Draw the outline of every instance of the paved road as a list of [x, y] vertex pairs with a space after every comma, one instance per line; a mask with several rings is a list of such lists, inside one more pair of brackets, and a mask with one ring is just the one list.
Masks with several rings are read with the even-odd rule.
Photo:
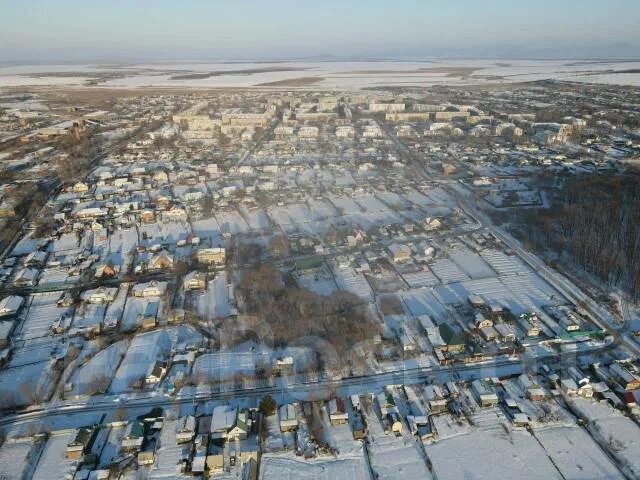
[[374, 392], [387, 385], [415, 384], [434, 379], [443, 382], [453, 377], [461, 379], [516, 375], [543, 362], [553, 368], [561, 368], [573, 365], [579, 357], [609, 350], [616, 347], [617, 343], [609, 343], [562, 358], [559, 354], [551, 352], [534, 358], [501, 357], [496, 360], [479, 363], [448, 366], [435, 365], [373, 374], [367, 376], [289, 384], [285, 379], [275, 379], [273, 384], [262, 386], [251, 386], [240, 388], [233, 386], [227, 391], [198, 392], [179, 395], [175, 398], [159, 393], [140, 395], [93, 397], [89, 400], [65, 401], [56, 401], [46, 407], [9, 415], [0, 419], [0, 426], [18, 425], [59, 416], [67, 417], [93, 412], [110, 412], [116, 410], [126, 410], [159, 407], [171, 407], [215, 400], [220, 401], [240, 397], [257, 401], [265, 395], [270, 395], [278, 401], [285, 401], [313, 399], [329, 399], [336, 395], [343, 396]]

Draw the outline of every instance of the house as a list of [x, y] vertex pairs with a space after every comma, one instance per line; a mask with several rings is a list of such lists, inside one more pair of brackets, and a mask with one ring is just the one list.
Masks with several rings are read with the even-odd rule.
[[242, 440], [246, 439], [251, 428], [251, 420], [249, 417], [249, 413], [246, 409], [241, 411], [236, 411], [235, 421], [231, 427], [227, 432], [227, 439], [236, 440]]
[[95, 278], [112, 278], [117, 276], [120, 270], [120, 267], [111, 263], [107, 263], [105, 264], [97, 264], [95, 268]]
[[153, 281], [149, 281], [151, 282], [137, 284], [133, 286], [132, 291], [133, 296], [140, 297], [157, 297], [162, 296], [165, 292], [167, 288], [167, 282]]
[[154, 300], [147, 303], [144, 310], [140, 316], [140, 321], [142, 329], [147, 329], [155, 327], [157, 322], [157, 318], [159, 310], [160, 304], [159, 302]]
[[194, 415], [189, 415], [179, 419], [177, 428], [176, 433], [176, 443], [179, 444], [191, 442], [195, 436], [196, 423], [196, 419]]
[[516, 334], [515, 330], [512, 325], [505, 323], [501, 323], [497, 324], [494, 324], [494, 327], [497, 332], [500, 339], [505, 342], [515, 342], [516, 338]]
[[196, 252], [196, 258], [198, 262], [207, 265], [225, 265], [225, 248], [204, 248], [200, 249]]
[[17, 273], [14, 279], [13, 283], [15, 286], [32, 287], [36, 285], [39, 274], [39, 270], [31, 268], [24, 268]]
[[475, 395], [478, 402], [482, 407], [487, 407], [495, 405], [499, 403], [498, 397], [494, 389], [487, 380], [482, 379], [476, 379], [471, 383], [472, 390]]
[[73, 193], [79, 194], [83, 194], [88, 192], [89, 191], [89, 187], [86, 183], [82, 182], [78, 182], [73, 185], [71, 189]]
[[405, 245], [402, 245], [395, 243], [388, 247], [390, 253], [394, 262], [398, 263], [402, 262], [407, 261], [411, 258], [411, 251], [409, 247]]
[[37, 250], [28, 254], [24, 261], [24, 266], [29, 267], [42, 267], [45, 263], [48, 256], [47, 252]]
[[154, 223], [156, 219], [154, 211], [152, 210], [146, 209], [148, 210], [143, 210], [140, 215], [141, 219], [142, 222], [145, 223], [149, 224], [150, 223]]
[[166, 365], [164, 362], [156, 361], [150, 368], [145, 378], [145, 383], [147, 386], [151, 386], [159, 384], [166, 372]]
[[212, 440], [229, 439], [246, 439], [249, 428], [249, 420], [247, 411], [240, 412], [238, 408], [233, 408], [227, 405], [222, 405], [214, 408], [211, 419], [210, 436]]
[[90, 452], [97, 430], [88, 428], [80, 428], [76, 433], [75, 437], [67, 445], [64, 458], [76, 460], [81, 458]]
[[443, 352], [454, 353], [452, 354], [462, 353], [465, 348], [465, 342], [463, 336], [455, 331], [452, 327], [447, 324], [442, 323], [438, 328], [439, 333], [441, 338], [444, 343], [440, 348]]
[[153, 256], [149, 261], [147, 265], [147, 268], [152, 271], [172, 269], [174, 264], [174, 259], [166, 250], [162, 250]]
[[112, 288], [100, 287], [100, 288], [84, 291], [81, 295], [81, 299], [87, 303], [96, 304], [103, 304], [111, 302], [115, 299], [118, 289], [116, 288]]
[[493, 327], [493, 322], [491, 319], [487, 319], [482, 313], [478, 312], [475, 316], [474, 324], [476, 329], [481, 329], [489, 327]]
[[188, 273], [183, 280], [183, 286], [184, 290], [206, 290], [206, 275], [200, 272], [194, 271]]
[[13, 203], [8, 201], [9, 200], [6, 200], [1, 203], [0, 204], [0, 218], [6, 218], [15, 217], [16, 213], [15, 211], [15, 207]]
[[280, 406], [279, 411], [280, 428], [281, 432], [285, 432], [297, 430], [298, 426], [297, 416], [296, 418], [295, 404], [285, 404]]
[[143, 423], [139, 421], [135, 421], [127, 424], [124, 436], [121, 442], [121, 447], [124, 452], [130, 452], [139, 451], [141, 448], [144, 440], [145, 432], [145, 428]]
[[633, 371], [627, 366], [620, 363], [613, 363], [609, 368], [610, 371], [613, 377], [616, 381], [618, 383], [627, 391], [636, 390], [640, 388], [640, 378], [637, 373]]
[[570, 396], [574, 396], [578, 394], [578, 386], [573, 379], [568, 377], [560, 378], [560, 386], [562, 390], [566, 395]]
[[20, 309], [24, 304], [24, 299], [19, 296], [12, 295], [4, 298], [0, 301], [0, 318], [4, 317], [8, 317], [16, 315]]
[[367, 437], [367, 431], [361, 412], [357, 411], [359, 412], [354, 412], [351, 423], [352, 433], [354, 440], [361, 440]]
[[153, 465], [155, 458], [153, 447], [145, 450], [138, 452], [137, 458], [137, 462], [138, 466], [144, 466]]
[[392, 410], [388, 411], [385, 417], [391, 432], [398, 436], [402, 434], [403, 429], [403, 425], [402, 420], [399, 413], [396, 408]]
[[345, 407], [344, 401], [340, 398], [334, 398], [328, 402], [328, 406], [330, 422], [333, 426], [348, 423], [348, 416]]

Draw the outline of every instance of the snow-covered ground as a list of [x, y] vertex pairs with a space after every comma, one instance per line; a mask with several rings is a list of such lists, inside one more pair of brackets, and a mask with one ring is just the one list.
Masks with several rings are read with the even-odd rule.
[[569, 399], [570, 404], [585, 418], [589, 421], [589, 431], [624, 467], [631, 477], [640, 477], [640, 427], [630, 419], [624, 416], [618, 411], [605, 402], [600, 402], [578, 397]]
[[[312, 88], [354, 89], [384, 85], [406, 85], [427, 86], [441, 84], [458, 85], [505, 83], [542, 80], [552, 78], [582, 82], [630, 85], [640, 85], [640, 74], [615, 72], [640, 68], [640, 62], [595, 62], [586, 64], [569, 60], [455, 60], [437, 59], [423, 62], [366, 62], [290, 62], [278, 64], [278, 69], [273, 68], [273, 64], [255, 63], [208, 63], [196, 64], [180, 63], [169, 65], [158, 64], [136, 65], [121, 77], [107, 80], [103, 86], [128, 88], [145, 86], [166, 87], [247, 87], [305, 77], [318, 78]], [[82, 85], [87, 79], [86, 74], [94, 74], [97, 79], [101, 73], [112, 72], [111, 68], [85, 64], [71, 65], [25, 65], [0, 67], [0, 86], [43, 85]], [[166, 70], [181, 70], [186, 73], [230, 71], [228, 74], [218, 74], [203, 78], [176, 78]], [[447, 68], [465, 68], [476, 69], [470, 76], [450, 75], [445, 71], [429, 70], [434, 67], [438, 69]], [[62, 72], [65, 76], [55, 76]]]
[[98, 352], [85, 363], [77, 368], [70, 380], [73, 389], [67, 394], [72, 395], [85, 395], [95, 393], [96, 388], [107, 387], [116, 371], [129, 345], [129, 340], [125, 339], [117, 342]]
[[625, 478], [584, 429], [576, 426], [570, 427], [559, 427], [536, 430], [534, 434], [562, 474], [564, 480], [582, 480], [587, 478], [594, 480], [620, 480]]

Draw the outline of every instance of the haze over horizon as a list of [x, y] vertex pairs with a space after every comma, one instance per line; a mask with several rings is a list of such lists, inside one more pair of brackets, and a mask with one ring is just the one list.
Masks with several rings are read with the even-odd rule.
[[629, 0], [599, 1], [595, 0], [558, 2], [539, 0], [533, 8], [520, 2], [501, 0], [486, 2], [463, 0], [444, 4], [430, 0], [420, 1], [398, 0], [391, 5], [380, 0], [360, 1], [327, 0], [321, 3], [278, 0], [267, 3], [255, 0], [216, 1], [188, 0], [179, 3], [143, 0], [132, 5], [121, 0], [99, 3], [73, 0], [33, 1], [27, 6], [6, 0], [0, 0], [0, 62], [51, 62], [213, 60], [249, 60], [430, 58], [436, 57], [552, 59], [567, 58], [640, 58], [640, 32], [637, 28], [640, 2]]

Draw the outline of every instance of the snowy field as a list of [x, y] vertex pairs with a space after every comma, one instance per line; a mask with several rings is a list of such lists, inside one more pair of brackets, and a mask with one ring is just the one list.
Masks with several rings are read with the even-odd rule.
[[583, 480], [587, 478], [591, 480], [621, 480], [625, 478], [584, 429], [575, 426], [567, 427], [552, 428], [536, 431], [535, 435], [560, 471], [565, 480]]
[[609, 452], [623, 464], [632, 478], [640, 477], [640, 427], [631, 420], [605, 402], [598, 402], [579, 397], [575, 397], [569, 401], [590, 423], [590, 432], [604, 444], [607, 445]]
[[[640, 86], [640, 74], [618, 72], [640, 68], [640, 62], [596, 62], [588, 63], [565, 60], [458, 60], [435, 59], [431, 61], [395, 62], [391, 61], [311, 62], [295, 62], [279, 63], [277, 68], [267, 63], [205, 63], [147, 64], [131, 65], [127, 71], [85, 64], [71, 65], [10, 65], [0, 67], [0, 86], [45, 85], [83, 85], [87, 79], [87, 74], [96, 79], [105, 73], [120, 72], [121, 76], [104, 81], [101, 85], [108, 87], [129, 88], [152, 86], [157, 87], [249, 87], [263, 85], [292, 89], [287, 82], [300, 78], [314, 78], [313, 88], [344, 89], [355, 89], [388, 85], [405, 85], [426, 86], [442, 84], [457, 85], [506, 83], [541, 80], [551, 78], [581, 82], [632, 85]], [[472, 74], [455, 73], [455, 69], [470, 69]], [[189, 78], [189, 74], [210, 73], [216, 74]], [[188, 75], [182, 77], [175, 75], [174, 71], [181, 71]], [[286, 82], [281, 84], [268, 85], [273, 82]], [[450, 75], [446, 68], [454, 69]]]
[[503, 429], [499, 425], [493, 430], [475, 430], [465, 435], [460, 435], [425, 446], [426, 452], [433, 465], [437, 478], [449, 479], [494, 480], [498, 478], [521, 478], [545, 480], [556, 479], [561, 480], [562, 476], [557, 471], [543, 449], [531, 434], [525, 431], [514, 431]]

